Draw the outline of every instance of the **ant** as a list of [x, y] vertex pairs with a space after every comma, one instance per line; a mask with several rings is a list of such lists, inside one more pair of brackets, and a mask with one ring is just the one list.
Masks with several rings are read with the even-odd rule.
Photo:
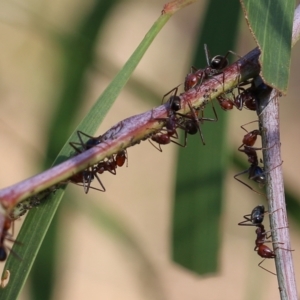
[[[265, 243], [271, 243], [284, 244], [279, 242], [275, 242], [268, 240], [271, 236], [271, 234], [268, 236], [269, 231], [266, 231], [264, 226], [262, 223], [264, 219], [264, 216], [267, 212], [263, 205], [258, 205], [253, 209], [251, 213], [243, 216], [245, 220], [237, 224], [243, 226], [256, 226], [257, 228], [255, 232], [256, 234], [255, 246], [254, 251], [256, 251], [258, 255], [264, 258], [258, 265], [259, 267], [272, 274], [277, 275], [272, 272], [261, 266], [265, 259], [270, 258], [275, 258], [276, 256], [275, 251], [278, 249], [293, 251], [288, 249], [277, 247], [272, 251], [267, 245], [266, 247]], [[272, 212], [273, 213], [280, 209], [278, 209]]]
[[[178, 120], [176, 112], [181, 109], [181, 101], [180, 97], [176, 95], [178, 89], [176, 86], [176, 88], [167, 93], [163, 98], [164, 99], [166, 95], [167, 95], [175, 90], [175, 94], [171, 96], [168, 101], [168, 117], [166, 118], [159, 118], [155, 120], [160, 121], [166, 122], [165, 123], [164, 127], [167, 129], [163, 129], [158, 133], [153, 135], [149, 141], [155, 148], [161, 152], [162, 152], [161, 145], [165, 145], [170, 143], [171, 142], [172, 142], [182, 147], [186, 147], [186, 144], [181, 144], [174, 140], [174, 138], [178, 140], [178, 136], [177, 129], [179, 127]], [[158, 147], [154, 145], [151, 141], [151, 140], [157, 143]], [[161, 133], [163, 130], [167, 132], [165, 133]]]
[[232, 98], [225, 97], [225, 93], [224, 93], [216, 97], [222, 109], [226, 111], [228, 110], [232, 110], [234, 106], [239, 110], [242, 110], [244, 106], [245, 107], [250, 110], [255, 111], [256, 109], [256, 97], [255, 90], [259, 88], [255, 88], [253, 81], [252, 80], [251, 85], [250, 87], [246, 89], [241, 87], [241, 86], [249, 84], [251, 82], [245, 81], [247, 82], [242, 83], [237, 86], [238, 91], [238, 95], [235, 95], [232, 90], [226, 92], [226, 94], [231, 94]]
[[197, 85], [201, 85], [204, 81], [216, 75], [223, 73], [223, 69], [228, 66], [229, 62], [227, 58], [230, 53], [239, 57], [236, 53], [230, 50], [223, 56], [221, 55], [217, 55], [212, 58], [210, 57], [208, 49], [206, 44], [204, 44], [204, 49], [207, 63], [207, 67], [203, 69], [196, 69], [193, 65], [191, 68], [191, 72], [186, 76], [184, 84], [184, 90], [187, 91]]
[[[245, 153], [248, 157], [248, 162], [250, 163], [250, 167], [248, 169], [241, 172], [235, 175], [234, 176], [235, 179], [245, 185], [256, 193], [261, 194], [255, 190], [250, 186], [241, 180], [236, 177], [240, 176], [240, 175], [248, 173], [248, 178], [262, 185], [264, 185], [266, 182], [265, 172], [263, 168], [260, 167], [256, 150], [260, 150], [263, 148], [254, 148], [253, 146], [257, 140], [257, 136], [261, 134], [259, 130], [254, 130], [250, 132], [249, 133], [246, 129], [245, 130], [244, 125], [240, 127], [248, 133], [244, 136], [241, 147], [240, 145], [238, 149], [241, 152]], [[246, 125], [250, 123], [245, 124]]]
[[[116, 170], [117, 166], [122, 167], [127, 159], [127, 168], [128, 166], [128, 158], [126, 149], [120, 151], [114, 156], [112, 156], [107, 159], [100, 162], [94, 166], [89, 168], [74, 175], [70, 179], [71, 182], [83, 186], [85, 193], [88, 193], [90, 187], [91, 188], [103, 192], [107, 191], [106, 190], [99, 177], [96, 173], [101, 174], [105, 171], [108, 171], [114, 175], [116, 175]], [[77, 153], [82, 153], [82, 152], [98, 145], [102, 142], [102, 136], [96, 137], [91, 136], [81, 131], [76, 131], [79, 138], [80, 142], [70, 142], [70, 145], [75, 149]], [[92, 181], [96, 177], [102, 189], [95, 188], [90, 186]], [[90, 138], [84, 143], [82, 136]], [[82, 147], [80, 149], [78, 145]]]
[[[238, 89], [238, 93], [239, 94], [235, 95], [232, 90], [228, 91], [226, 94], [232, 94], [232, 99], [226, 97], [224, 93], [217, 97], [216, 97], [222, 109], [226, 111], [228, 110], [232, 110], [234, 106], [239, 110], [242, 110], [244, 107], [252, 111], [256, 111], [258, 106], [258, 100], [264, 93], [268, 93], [270, 91], [270, 87], [263, 83], [263, 82], [256, 87], [253, 79], [251, 82], [247, 81], [240, 83], [236, 88]], [[246, 89], [241, 86], [252, 84]]]
[[[77, 131], [78, 139], [79, 137], [80, 142], [71, 142], [69, 143], [71, 147], [73, 147], [77, 153], [82, 153], [82, 152], [100, 144], [102, 141], [102, 136], [96, 137], [91, 136], [81, 131]], [[83, 140], [82, 136], [84, 136], [88, 138], [88, 139], [85, 143]], [[83, 149], [83, 150], [79, 148], [78, 147], [77, 145], [81, 146]]]
[[[128, 165], [128, 160], [126, 148], [125, 150], [121, 150], [114, 156], [109, 157], [107, 160], [100, 162], [94, 166], [84, 170], [76, 174], [69, 178], [70, 182], [78, 185], [83, 186], [85, 193], [87, 194], [90, 188], [98, 191], [105, 192], [106, 190], [99, 177], [97, 174], [102, 174], [106, 171], [109, 171], [111, 174], [116, 175], [116, 170], [117, 166], [122, 167], [127, 160], [127, 167]], [[96, 178], [102, 189], [94, 188], [96, 187], [91, 187], [91, 182]]]
[[[90, 188], [96, 190], [103, 192], [107, 191], [106, 190], [99, 177], [97, 174], [97, 170], [93, 167], [89, 167], [89, 168], [85, 170], [75, 174], [71, 177], [69, 179], [70, 182], [80, 186], [83, 186], [85, 194], [86, 193], [87, 194]], [[93, 181], [95, 177], [99, 183], [102, 189], [99, 189], [91, 186], [91, 182]]]
[[[258, 265], [261, 268], [270, 273], [274, 275], [276, 275], [276, 273], [274, 273], [268, 270], [262, 266], [262, 263], [268, 258], [275, 258], [276, 256], [275, 251], [278, 249], [289, 251], [295, 251], [293, 250], [280, 247], [277, 247], [273, 250], [266, 246], [265, 243], [280, 244], [285, 244], [281, 242], [276, 242], [269, 240], [267, 240], [271, 237], [271, 233], [268, 237], [267, 233], [272, 231], [265, 231], [264, 225], [260, 224], [261, 225], [257, 225], [256, 234], [257, 236], [255, 242], [256, 247], [255, 245], [254, 251], [256, 251], [258, 255], [264, 258]], [[280, 229], [282, 228], [277, 228]]]
[[[175, 89], [171, 90], [168, 94], [173, 91], [175, 91], [174, 95], [172, 95], [168, 101], [168, 118], [155, 119], [158, 121], [165, 121], [166, 133], [160, 133], [153, 135], [149, 141], [156, 149], [162, 152], [161, 145], [165, 145], [172, 142], [182, 147], [186, 147], [188, 134], [193, 135], [199, 132], [203, 145], [205, 145], [204, 139], [199, 123], [205, 121], [217, 121], [217, 115], [214, 109], [216, 119], [207, 118], [203, 117], [199, 118], [200, 108], [194, 109], [188, 101], [188, 105], [190, 109], [190, 113], [186, 115], [176, 112], [181, 109], [181, 101], [180, 97], [176, 95], [178, 88], [176, 87]], [[178, 138], [177, 128], [181, 129], [185, 131], [184, 143], [182, 144], [174, 140]], [[151, 140], [156, 142], [159, 146], [158, 147], [153, 144]], [[167, 95], [166, 94], [163, 98]]]
[[261, 266], [265, 259], [270, 258], [274, 258], [276, 257], [275, 250], [279, 248], [272, 250], [267, 246], [264, 244], [267, 242], [272, 242], [270, 241], [266, 241], [272, 236], [267, 236], [267, 233], [264, 228], [264, 225], [260, 224], [258, 226], [257, 224], [256, 234], [257, 236], [255, 242], [256, 247], [255, 245], [254, 251], [257, 251], [257, 254], [262, 257], [264, 258], [258, 265], [259, 267], [272, 274], [276, 275], [276, 274], [272, 272]]

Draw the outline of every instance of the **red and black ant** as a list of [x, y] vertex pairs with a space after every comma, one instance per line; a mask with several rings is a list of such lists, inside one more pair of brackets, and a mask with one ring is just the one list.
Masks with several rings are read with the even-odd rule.
[[[85, 193], [87, 194], [90, 188], [96, 190], [103, 192], [107, 191], [106, 190], [99, 177], [97, 174], [97, 169], [96, 171], [94, 167], [88, 167], [90, 168], [84, 170], [80, 172], [75, 174], [71, 177], [69, 179], [70, 182], [83, 187]], [[94, 181], [95, 176], [102, 189], [99, 189], [91, 186], [91, 182]]]
[[[102, 161], [95, 165], [76, 174], [69, 178], [70, 182], [78, 185], [83, 186], [85, 193], [89, 193], [88, 192], [90, 188], [98, 191], [105, 192], [106, 190], [99, 177], [97, 174], [102, 174], [106, 171], [109, 171], [111, 174], [116, 175], [116, 170], [117, 166], [122, 167], [127, 159], [128, 162], [127, 156], [127, 152], [125, 149], [120, 151], [114, 156], [109, 157], [107, 160]], [[95, 179], [96, 178], [102, 189], [99, 189], [91, 186], [91, 182]]]
[[[104, 160], [95, 165], [76, 174], [69, 178], [70, 182], [83, 186], [85, 193], [89, 193], [88, 192], [90, 188], [103, 192], [107, 191], [106, 190], [99, 177], [96, 173], [101, 174], [108, 171], [114, 175], [116, 175], [116, 170], [117, 166], [122, 167], [127, 159], [127, 167], [128, 165], [127, 149], [121, 150], [114, 156], [109, 157], [107, 160]], [[70, 142], [70, 145], [75, 149], [77, 153], [82, 153], [82, 152], [98, 145], [102, 142], [102, 136], [96, 137], [91, 136], [81, 131], [76, 131], [79, 138], [80, 142]], [[91, 183], [95, 177], [99, 183], [102, 189], [94, 188], [96, 187], [91, 187]], [[90, 138], [84, 143], [82, 136]], [[77, 147], [81, 145], [81, 148]]]
[[[251, 213], [243, 216], [245, 220], [237, 224], [243, 226], [257, 226], [256, 232], [256, 236], [255, 245], [254, 251], [256, 251], [258, 255], [264, 258], [258, 265], [259, 267], [272, 274], [276, 276], [276, 274], [268, 270], [261, 265], [265, 259], [270, 258], [276, 258], [275, 250], [280, 249], [289, 251], [293, 251], [293, 250], [277, 247], [273, 250], [266, 246], [265, 243], [284, 244], [280, 242], [275, 242], [268, 240], [271, 236], [271, 234], [268, 236], [269, 231], [266, 231], [263, 224], [264, 216], [267, 212], [262, 204], [254, 208]], [[273, 213], [276, 211], [272, 212]], [[282, 228], [277, 228], [280, 229]]]
[[[274, 248], [274, 250], [270, 249], [269, 247], [265, 245], [265, 243], [280, 244], [285, 244], [281, 242], [276, 242], [271, 240], [267, 240], [271, 237], [271, 233], [268, 237], [267, 233], [272, 231], [265, 231], [264, 225], [260, 224], [261, 225], [257, 225], [256, 233], [257, 237], [255, 241], [255, 245], [254, 251], [257, 251], [257, 254], [263, 258], [265, 258], [257, 265], [261, 268], [270, 273], [274, 275], [276, 275], [276, 273], [274, 273], [268, 270], [262, 266], [262, 264], [265, 260], [266, 259], [271, 258], [275, 258], [276, 256], [275, 251], [278, 249], [289, 251], [294, 251], [294, 250], [278, 247]], [[280, 229], [282, 228], [278, 228], [276, 229]]]
[[[258, 99], [265, 93], [270, 92], [270, 87], [263, 83], [259, 84], [256, 88], [254, 80], [250, 81], [252, 82], [247, 81], [240, 83], [236, 88], [238, 89], [238, 93], [239, 94], [235, 95], [232, 90], [231, 90], [216, 97], [222, 109], [226, 111], [231, 110], [235, 107], [239, 110], [242, 110], [244, 107], [252, 111], [256, 111], [258, 104]], [[241, 86], [251, 84], [251, 86], [246, 89]], [[224, 95], [231, 94], [231, 98]]]
[[228, 66], [229, 62], [227, 58], [229, 54], [232, 54], [241, 57], [235, 53], [234, 52], [229, 50], [224, 56], [220, 55], [217, 55], [212, 58], [210, 57], [208, 49], [206, 44], [204, 44], [204, 49], [207, 63], [207, 67], [203, 69], [198, 69], [192, 66], [191, 71], [185, 78], [184, 89], [186, 91], [196, 86], [197, 85], [201, 85], [204, 81], [213, 77], [214, 76], [222, 73], [224, 68]]
[[[256, 100], [254, 91], [255, 89], [253, 83], [251, 85], [248, 89], [245, 89], [241, 87], [242, 85], [249, 84], [249, 82], [245, 82], [237, 86], [238, 92], [237, 96], [234, 94], [232, 90], [222, 94], [217, 97], [216, 98], [219, 103], [221, 108], [226, 111], [231, 110], [235, 107], [240, 110], [242, 110], [244, 106], [245, 107], [250, 110], [255, 111], [256, 109]], [[227, 94], [231, 94], [231, 98], [227, 97], [229, 96], [224, 96]]]
[[[177, 86], [176, 88], [167, 93], [163, 98], [171, 92], [175, 91], [173, 95], [169, 98], [168, 103], [168, 118], [155, 119], [158, 121], [165, 121], [164, 129], [159, 133], [153, 135], [149, 141], [155, 148], [162, 152], [161, 145], [165, 145], [172, 142], [182, 147], [186, 147], [188, 134], [193, 135], [199, 132], [203, 145], [205, 145], [204, 138], [199, 124], [205, 121], [216, 121], [218, 120], [215, 109], [213, 108], [216, 118], [216, 119], [201, 117], [199, 119], [199, 112], [203, 109], [201, 108], [194, 109], [188, 101], [188, 105], [190, 109], [190, 113], [186, 114], [182, 114], [177, 112], [181, 109], [181, 101], [180, 97], [176, 95], [178, 88]], [[184, 130], [185, 134], [184, 143], [182, 144], [173, 139], [178, 139], [177, 128]], [[157, 142], [159, 146], [157, 148], [151, 141]], [[166, 134], [161, 132], [166, 131]]]
[[[260, 185], [264, 185], [266, 181], [265, 173], [264, 169], [260, 167], [256, 150], [260, 150], [263, 148], [254, 148], [253, 146], [257, 140], [257, 136], [261, 134], [259, 130], [254, 130], [250, 132], [249, 132], [244, 136], [242, 144], [238, 149], [241, 152], [245, 153], [248, 157], [248, 162], [250, 163], [250, 167], [248, 169], [241, 172], [235, 175], [234, 176], [235, 179], [245, 185], [256, 193], [261, 194], [255, 190], [250, 186], [241, 180], [236, 177], [240, 176], [240, 175], [248, 173], [248, 178], [260, 184]], [[242, 126], [240, 127], [246, 131], [248, 131]]]

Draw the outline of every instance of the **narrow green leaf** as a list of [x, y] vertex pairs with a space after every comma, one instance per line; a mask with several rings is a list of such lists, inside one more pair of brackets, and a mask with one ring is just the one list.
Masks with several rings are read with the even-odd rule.
[[[99, 44], [99, 34], [101, 36], [103, 24], [110, 15], [111, 11], [118, 2], [118, 0], [112, 1], [96, 1], [83, 16], [77, 24], [73, 25], [73, 31], [77, 34], [61, 33], [57, 41], [61, 47], [61, 56], [59, 61], [62, 61], [61, 68], [62, 86], [57, 99], [53, 99], [56, 106], [48, 133], [48, 144], [45, 157], [44, 168], [49, 167], [53, 162], [62, 146], [73, 131], [74, 121], [85, 100], [84, 97], [87, 84], [86, 75], [95, 58], [95, 47], [101, 45], [101, 38]], [[57, 248], [59, 232], [59, 216], [60, 208], [54, 218], [53, 218], [30, 273], [29, 288], [30, 297], [32, 300], [36, 299], [51, 300], [56, 282], [57, 266]]]
[[[176, 262], [193, 271], [202, 274], [216, 272], [218, 265], [220, 230], [220, 220], [222, 205], [223, 188], [226, 170], [226, 145], [227, 115], [223, 112], [218, 111], [219, 120], [217, 123], [207, 122], [202, 126], [206, 144], [202, 146], [199, 136], [188, 138], [188, 145], [186, 149], [179, 149], [179, 158], [177, 170], [176, 191], [173, 218], [173, 258]], [[206, 14], [202, 32], [197, 44], [193, 65], [199, 68], [206, 66], [206, 62], [203, 47], [206, 42], [212, 56], [219, 54], [223, 55], [234, 48], [239, 18], [239, 4], [232, 0], [226, 4], [226, 14], [220, 9], [225, 3], [221, 0], [214, 0], [209, 2], [209, 6]], [[211, 108], [207, 107], [205, 111], [209, 117], [213, 117]], [[217, 20], [219, 26], [214, 26]], [[216, 38], [222, 35], [222, 39]]]
[[[60, 202], [64, 191], [60, 190], [54, 195], [50, 196], [46, 203], [37, 209], [33, 210], [29, 212], [17, 238], [24, 243], [24, 247], [14, 244], [13, 250], [23, 258], [21, 262], [11, 255], [9, 257], [5, 266], [4, 270], [8, 269], [11, 273], [10, 281], [7, 287], [0, 291], [0, 299], [16, 299], [20, 292], [24, 284], [41, 244], [52, 219]], [[77, 129], [79, 129], [92, 135], [99, 126], [110, 108], [144, 54], [155, 37], [171, 16], [166, 14], [159, 17], [135, 51], [119, 73], [99, 98]], [[76, 132], [74, 132], [61, 151], [53, 164], [57, 164], [63, 161], [70, 154], [70, 148], [68, 144], [70, 140], [77, 141]]]
[[257, 44], [261, 51], [260, 61], [262, 66], [261, 76], [267, 84], [277, 89], [283, 93], [286, 93], [288, 84], [290, 66], [291, 46], [293, 19], [295, 5], [295, 1], [278, 0], [278, 1], [267, 0], [263, 1], [251, 0], [240, 0], [250, 30]]

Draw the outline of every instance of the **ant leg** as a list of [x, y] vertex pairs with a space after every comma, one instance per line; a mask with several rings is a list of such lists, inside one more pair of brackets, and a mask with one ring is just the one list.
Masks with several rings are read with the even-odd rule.
[[158, 150], [158, 151], [162, 152], [161, 146], [162, 145], [158, 144], [158, 147], [150, 141], [152, 140], [150, 139], [148, 139], [148, 140], [152, 146]]
[[[250, 168], [248, 169], [243, 171], [235, 175], [234, 174], [234, 179], [235, 179], [241, 183], [246, 186], [250, 189], [256, 193], [261, 195], [265, 197], [266, 197], [266, 195], [257, 191], [251, 187], [251, 186], [247, 184], [243, 181], [237, 178], [239, 176], [245, 174], [249, 172]], [[253, 175], [253, 179], [255, 177], [258, 177], [258, 175], [254, 176]], [[251, 177], [250, 179], [252, 179]]]
[[[238, 223], [238, 225], [243, 226], [257, 226], [257, 224], [253, 224], [252, 221], [252, 219], [250, 217], [253, 215], [251, 214], [246, 214], [248, 215], [244, 215], [243, 217], [245, 220], [241, 222]], [[245, 223], [249, 222], [252, 224], [247, 224]]]
[[227, 59], [228, 55], [231, 54], [238, 57], [240, 60], [242, 57], [240, 55], [235, 52], [231, 50], [228, 50], [228, 51], [224, 56], [225, 59]]
[[210, 57], [209, 52], [207, 46], [207, 44], [204, 44], [204, 48], [205, 56], [206, 56], [207, 66], [211, 65], [210, 64]]
[[99, 177], [96, 173], [94, 175], [96, 178], [98, 182], [102, 188], [102, 190], [100, 189], [92, 188], [97, 190], [99, 191], [104, 192], [106, 191], [106, 190]]
[[82, 153], [83, 152], [82, 149], [79, 148], [75, 145], [80, 145], [82, 148], [82, 144], [78, 142], [70, 142], [69, 145], [78, 153]]
[[[188, 100], [188, 105], [193, 116], [184, 115], [184, 114], [177, 113], [178, 115], [184, 118], [189, 119], [196, 121], [196, 126], [198, 131], [200, 135], [201, 140], [204, 146], [205, 144], [205, 143], [203, 135], [199, 124], [200, 124], [198, 117], [198, 115], [196, 115], [195, 110], [192, 106], [190, 102]], [[187, 133], [186, 128], [179, 126], [178, 127], [186, 131], [186, 135]], [[185, 144], [184, 148], [186, 146], [186, 142]]]
[[214, 106], [213, 101], [211, 101], [212, 107], [215, 117], [215, 119], [211, 118], [208, 118], [202, 117], [198, 120], [201, 122], [202, 121], [207, 121], [216, 122], [218, 121], [218, 117]]
[[86, 137], [90, 139], [95, 139], [95, 137], [89, 135], [81, 131], [77, 131], [77, 134], [79, 138], [81, 144], [84, 149], [85, 147], [85, 143], [84, 143], [82, 138], [81, 135]]
[[[184, 143], [182, 144], [179, 143], [171, 139], [169, 140], [172, 142], [178, 145], [179, 146], [184, 147], [182, 148], [186, 147], [187, 143], [187, 131], [185, 131]], [[178, 140], [178, 135], [176, 131], [176, 134], [177, 136], [173, 138], [177, 138]]]
[[128, 162], [129, 158], [128, 160], [128, 154], [126, 149], [124, 149], [125, 153], [126, 161], [126, 167], [128, 167]]
[[258, 268], [259, 267], [268, 272], [276, 276], [278, 274], [271, 272], [271, 271], [267, 269], [260, 265], [267, 259], [265, 258], [258, 264]]
[[[88, 193], [91, 183], [93, 179], [92, 173], [89, 169], [88, 171], [83, 171], [82, 175], [82, 179], [84, 191], [87, 194]], [[86, 177], [85, 175], [87, 175], [87, 179]]]
[[242, 129], [248, 133], [249, 131], [245, 128], [244, 127], [244, 126], [254, 123], [259, 122], [259, 120], [256, 120], [249, 122], [240, 126]]
[[[254, 179], [259, 177], [263, 174], [264, 175], [271, 172], [272, 171], [278, 167], [279, 167], [283, 164], [283, 160], [280, 164], [274, 167], [270, 170], [267, 171], [263, 170], [265, 171], [261, 174], [255, 175], [248, 178], [252, 180], [256, 181]], [[274, 146], [273, 144], [272, 148]]]
[[[85, 149], [86, 151], [86, 145], [83, 141], [82, 135], [83, 136], [84, 136], [90, 139], [95, 139], [94, 137], [87, 134], [81, 131], [77, 131], [77, 135], [78, 137], [80, 142], [71, 142], [69, 143], [71, 147], [72, 146], [78, 153], [82, 153]], [[80, 145], [84, 150], [81, 149], [76, 146], [76, 145]]]
[[164, 95], [163, 96], [161, 104], [162, 103], [163, 103], [166, 96], [170, 95], [168, 94], [173, 94], [173, 96], [176, 96], [178, 91], [178, 87], [182, 84], [177, 85], [175, 88], [174, 88], [169, 91], [169, 92]]

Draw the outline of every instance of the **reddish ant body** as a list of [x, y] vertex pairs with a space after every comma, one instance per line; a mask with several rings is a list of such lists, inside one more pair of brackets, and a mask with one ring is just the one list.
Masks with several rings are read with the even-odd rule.
[[258, 255], [264, 258], [258, 265], [261, 268], [272, 274], [276, 275], [276, 274], [272, 272], [261, 266], [265, 259], [270, 258], [275, 258], [276, 256], [275, 252], [274, 252], [277, 248], [273, 250], [272, 250], [267, 246], [264, 244], [267, 242], [272, 242], [266, 240], [272, 236], [267, 236], [267, 233], [264, 228], [264, 225], [260, 224], [257, 225], [256, 233], [257, 237], [255, 241], [255, 245], [254, 251], [256, 251]]
[[197, 85], [201, 85], [204, 81], [216, 75], [221, 74], [224, 68], [228, 66], [229, 62], [227, 58], [228, 55], [231, 54], [238, 56], [237, 54], [232, 51], [229, 50], [224, 56], [220, 55], [217, 55], [212, 58], [210, 57], [208, 49], [206, 44], [204, 44], [204, 49], [207, 63], [207, 67], [203, 69], [197, 69], [194, 67], [191, 68], [191, 72], [186, 76], [184, 86], [184, 90], [187, 91]]

